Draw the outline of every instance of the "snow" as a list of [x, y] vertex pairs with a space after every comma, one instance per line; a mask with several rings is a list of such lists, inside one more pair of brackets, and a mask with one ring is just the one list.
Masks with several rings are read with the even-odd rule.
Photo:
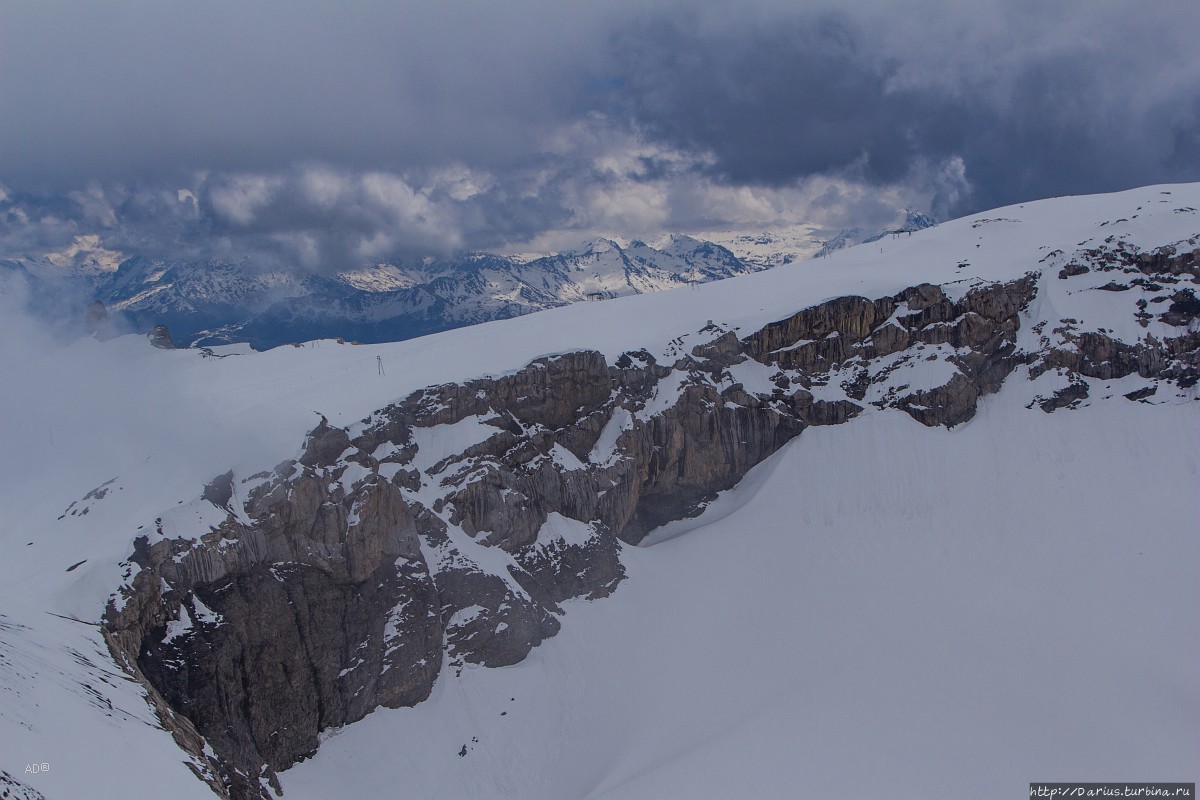
[[426, 428], [414, 428], [412, 432], [414, 442], [419, 449], [412, 462], [415, 467], [423, 472], [427, 472], [447, 457], [461, 453], [467, 448], [485, 441], [501, 430], [484, 422], [494, 416], [472, 415], [452, 424], [438, 425]]
[[475, 604], [461, 609], [455, 612], [446, 624], [446, 629], [451, 630], [455, 628], [464, 626], [473, 621], [481, 615], [487, 613], [487, 609], [479, 605]]
[[635, 420], [646, 421], [671, 408], [678, 402], [688, 378], [688, 373], [682, 370], [674, 370], [655, 385], [653, 393], [644, 406], [633, 415]]
[[[160, 726], [138, 685], [131, 682], [113, 664], [98, 628], [31, 608], [5, 593], [0, 618], [0, 768], [50, 798], [118, 797], [143, 798], [167, 796], [196, 800], [212, 800], [212, 790], [195, 778], [185, 764], [187, 757]], [[27, 765], [38, 765], [38, 773], [26, 774]]]
[[212, 624], [217, 624], [223, 621], [223, 618], [216, 612], [206, 606], [198, 596], [192, 595], [192, 601], [195, 609], [197, 622]]
[[1200, 645], [1197, 626], [1200, 497], [1180, 490], [1200, 479], [1199, 423], [1194, 406], [1151, 407], [1124, 402], [1051, 415], [1024, 409], [1005, 394], [987, 399], [978, 418], [951, 431], [925, 428], [898, 412], [871, 412], [851, 425], [811, 429], [725, 494], [699, 518], [667, 526], [652, 545], [623, 551], [630, 577], [608, 600], [569, 603], [561, 632], [511, 668], [443, 673], [430, 700], [412, 709], [378, 711], [325, 744], [315, 757], [282, 775], [287, 798], [417, 796], [429, 798], [888, 797], [1012, 798], [1046, 775], [1114, 781], [1132, 775], [1195, 775], [1200, 766], [1199, 691], [1194, 676]]
[[[697, 517], [656, 532], [651, 544], [622, 551], [630, 577], [610, 599], [566, 602], [562, 631], [513, 668], [444, 671], [430, 700], [413, 709], [378, 711], [326, 741], [316, 756], [283, 775], [287, 798], [362, 796], [585, 798], [776, 796], [1011, 797], [1033, 779], [1189, 775], [1200, 773], [1196, 563], [1200, 564], [1196, 390], [1165, 391], [1140, 404], [1121, 398], [1145, 380], [1096, 381], [1081, 408], [1048, 414], [1025, 405], [1062, 387], [1052, 372], [1031, 383], [1018, 370], [972, 421], [952, 430], [926, 429], [901, 413], [872, 410], [847, 425], [809, 430]], [[134, 685], [116, 676], [95, 623], [124, 579], [135, 537], [204, 534], [222, 513], [198, 496], [216, 475], [251, 476], [299, 455], [305, 435], [321, 418], [345, 427], [423, 387], [514, 372], [541, 356], [591, 347], [610, 360], [643, 347], [666, 365], [724, 329], [744, 334], [835, 296], [888, 296], [918, 282], [949, 284], [948, 294], [1044, 269], [1030, 321], [1074, 319], [1076, 332], [1104, 328], [1125, 341], [1183, 333], [1153, 320], [1144, 329], [1128, 314], [1126, 293], [1098, 290], [1123, 272], [1094, 272], [1059, 281], [1057, 262], [1116, 233], [1141, 248], [1184, 240], [1199, 233], [1196, 215], [1172, 210], [1200, 206], [1200, 184], [1029, 203], [943, 224], [933, 229], [694, 288], [581, 304], [393, 344], [351, 347], [328, 340], [256, 353], [243, 346], [162, 352], [136, 336], [63, 345], [4, 305], [0, 341], [0, 617], [0, 668], [0, 767], [52, 798], [95, 796], [98, 785], [124, 797], [209, 797]], [[474, 417], [413, 432], [422, 470], [499, 430]], [[449, 546], [490, 573], [506, 575], [513, 558], [451, 527]], [[617, 409], [588, 458], [606, 464], [633, 415]], [[889, 385], [932, 386], [939, 361], [906, 363]], [[663, 379], [642, 418], [673, 405], [687, 374], [680, 369]], [[757, 366], [734, 365], [730, 377], [757, 392], [767, 378]], [[1031, 349], [1067, 322], [1038, 331], [1023, 323], [1017, 344]], [[811, 390], [819, 398], [845, 397], [833, 380]], [[24, 764], [50, 760], [50, 772], [25, 777]], [[118, 475], [104, 496], [86, 496]]]
[[750, 393], [770, 396], [778, 388], [771, 380], [771, 376], [779, 372], [778, 368], [764, 365], [750, 358], [737, 364], [730, 366], [727, 370], [733, 382], [742, 385], [744, 390]]
[[616, 445], [621, 434], [633, 428], [634, 418], [626, 409], [618, 407], [614, 409], [612, 415], [602, 431], [588, 457], [589, 463], [607, 465], [612, 463], [616, 457]]
[[869, 403], [874, 403], [892, 396], [902, 396], [920, 391], [927, 391], [946, 385], [959, 371], [950, 360], [957, 352], [955, 348], [947, 344], [917, 346], [913, 352], [902, 351], [873, 361], [868, 371], [871, 381], [864, 400]]
[[345, 493], [350, 493], [355, 485], [364, 479], [372, 475], [372, 471], [356, 462], [350, 462], [346, 466], [342, 474], [337, 482]]
[[546, 521], [539, 530], [536, 540], [536, 544], [544, 548], [551, 548], [561, 546], [585, 546], [595, 537], [595, 529], [591, 524], [568, 518], [556, 512], [552, 512], [548, 516]]
[[408, 288], [418, 285], [422, 282], [423, 275], [414, 269], [402, 270], [390, 264], [379, 264], [375, 266], [347, 272], [340, 273], [338, 277], [351, 286], [364, 291], [375, 292], [385, 292]]
[[549, 455], [553, 462], [564, 470], [577, 470], [584, 469], [585, 465], [569, 450], [564, 447], [560, 444], [556, 443], [551, 449]]
[[387, 615], [384, 629], [383, 638], [386, 645], [385, 657], [400, 648], [399, 638], [402, 628], [403, 614], [410, 601], [406, 598], [398, 603]]
[[182, 609], [180, 620], [172, 620], [167, 622], [166, 629], [167, 632], [163, 642], [170, 642], [179, 637], [187, 634], [191, 632], [193, 628], [192, 620], [185, 609]]
[[393, 462], [379, 464], [378, 474], [386, 480], [389, 481], [393, 480], [398, 473], [406, 467], [401, 464]]
[[[807, 260], [819, 252], [824, 242], [833, 232], [808, 224], [793, 224], [775, 228], [770, 231], [754, 230], [717, 230], [694, 232], [693, 238], [722, 245], [740, 259], [749, 263], [772, 267]], [[666, 248], [673, 237], [661, 242], [652, 242], [655, 246]]]

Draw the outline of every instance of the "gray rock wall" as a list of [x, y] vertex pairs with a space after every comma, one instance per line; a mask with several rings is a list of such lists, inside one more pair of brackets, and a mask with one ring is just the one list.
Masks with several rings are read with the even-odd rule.
[[[1039, 274], [1011, 282], [978, 286], [957, 301], [926, 283], [885, 298], [842, 297], [802, 311], [741, 338], [727, 332], [666, 366], [644, 351], [627, 353], [610, 366], [599, 353], [585, 351], [540, 359], [513, 375], [426, 388], [343, 430], [322, 421], [305, 440], [298, 459], [255, 476], [221, 475], [197, 495], [226, 514], [220, 525], [184, 538], [143, 536], [130, 560], [138, 570], [108, 613], [107, 628], [115, 653], [179, 721], [181, 744], [195, 751], [201, 734], [217, 754], [218, 790], [235, 798], [264, 797], [275, 773], [316, 751], [319, 731], [353, 722], [379, 706], [408, 706], [427, 697], [443, 666], [513, 664], [559, 629], [563, 599], [606, 597], [625, 577], [619, 553], [663, 523], [691, 515], [810, 425], [845, 424], [869, 405], [902, 409], [925, 426], [954, 426], [972, 418], [979, 402], [1020, 366], [1100, 376], [1130, 374], [1180, 381], [1195, 373], [1197, 336], [1134, 346], [1091, 333], [1049, 344], [1035, 354], [1017, 351], [1021, 315], [1038, 293]], [[913, 386], [895, 379], [896, 371], [937, 357], [947, 362], [941, 383]], [[457, 424], [475, 431], [474, 442], [457, 452], [434, 452], [430, 434]], [[1076, 390], [1042, 407], [1063, 408], [1082, 396]], [[755, 390], [734, 378], [734, 373], [758, 376]]]

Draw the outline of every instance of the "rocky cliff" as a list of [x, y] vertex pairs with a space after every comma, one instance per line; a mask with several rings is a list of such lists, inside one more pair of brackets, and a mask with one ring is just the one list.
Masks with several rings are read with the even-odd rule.
[[[136, 543], [126, 583], [109, 607], [105, 625], [115, 655], [147, 688], [182, 745], [197, 755], [208, 752], [216, 792], [235, 798], [268, 796], [274, 773], [315, 752], [322, 731], [356, 721], [378, 706], [408, 706], [426, 699], [441, 672], [469, 664], [512, 665], [558, 630], [566, 598], [604, 598], [623, 580], [621, 551], [664, 522], [690, 516], [809, 426], [843, 424], [870, 407], [901, 409], [923, 425], [953, 427], [972, 418], [982, 397], [997, 390], [1016, 369], [1046, 391], [1034, 399], [1046, 412], [1070, 407], [1089, 397], [1090, 380], [1139, 375], [1144, 385], [1126, 396], [1143, 400], [1164, 384], [1192, 385], [1200, 372], [1196, 313], [1196, 251], [1139, 253], [1104, 248], [1072, 254], [1057, 274], [1046, 268], [1009, 283], [947, 286], [916, 285], [889, 297], [837, 297], [743, 336], [711, 325], [704, 342], [667, 363], [646, 351], [628, 352], [609, 364], [599, 352], [575, 352], [539, 359], [512, 375], [425, 388], [343, 430], [321, 420], [292, 459], [257, 475], [219, 475], [197, 495], [209, 527], [182, 533], [161, 519]], [[1130, 341], [1110, 332], [1089, 331], [1036, 305], [1050, 283], [1103, 274], [1115, 287], [1088, 287], [1122, 296], [1130, 317], [1168, 322], [1180, 335]]]

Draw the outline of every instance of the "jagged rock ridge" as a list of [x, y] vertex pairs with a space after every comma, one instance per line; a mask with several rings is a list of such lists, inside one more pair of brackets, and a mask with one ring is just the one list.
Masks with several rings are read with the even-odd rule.
[[[441, 669], [467, 663], [513, 664], [558, 628], [562, 599], [605, 596], [623, 577], [619, 551], [664, 522], [691, 514], [810, 425], [845, 423], [868, 406], [900, 408], [923, 424], [953, 426], [972, 418], [980, 397], [996, 390], [1019, 367], [1036, 380], [1055, 373], [1065, 385], [1040, 403], [1047, 412], [1085, 399], [1087, 379], [1139, 374], [1151, 384], [1195, 382], [1198, 370], [1195, 297], [1178, 288], [1159, 318], [1186, 322], [1178, 337], [1130, 343], [1097, 333], [1074, 334], [1070, 322], [1039, 319], [1024, 332], [1037, 346], [1021, 347], [1022, 320], [1047, 282], [1059, 278], [1047, 272], [971, 289], [920, 284], [888, 298], [838, 297], [744, 336], [713, 328], [709, 340], [667, 366], [647, 352], [629, 352], [609, 365], [599, 353], [584, 351], [538, 360], [512, 376], [427, 388], [345, 430], [322, 423], [310, 433], [300, 456], [265, 474], [219, 476], [202, 493], [219, 520], [200, 538], [144, 537], [132, 559], [139, 569], [106, 619], [115, 652], [219, 754], [225, 792], [236, 797], [258, 796], [276, 771], [315, 751], [320, 730], [353, 722], [378, 705], [407, 706], [426, 697]], [[1130, 304], [1138, 313], [1175, 283], [1195, 279], [1197, 258], [1164, 250], [1124, 259], [1111, 251], [1075, 254], [1088, 271], [1136, 274], [1129, 286], [1149, 295]]]

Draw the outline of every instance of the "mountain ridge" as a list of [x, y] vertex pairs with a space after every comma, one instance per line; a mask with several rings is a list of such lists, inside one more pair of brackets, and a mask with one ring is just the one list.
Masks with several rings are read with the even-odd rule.
[[[272, 476], [239, 478], [238, 506], [215, 504], [229, 516], [198, 545], [189, 537], [139, 540], [138, 577], [109, 610], [110, 631], [127, 643], [118, 650], [179, 713], [190, 712], [220, 758], [212, 762], [234, 799], [260, 797], [263, 783], [278, 787], [276, 772], [314, 754], [321, 730], [354, 722], [372, 708], [352, 704], [375, 696], [378, 705], [407, 706], [427, 699], [438, 677], [435, 665], [445, 653], [445, 669], [516, 664], [560, 629], [563, 600], [610, 596], [624, 578], [620, 543], [636, 545], [655, 528], [699, 514], [754, 467], [812, 426], [847, 426], [868, 407], [900, 409], [925, 426], [952, 428], [973, 419], [984, 396], [996, 393], [1019, 367], [1040, 390], [1030, 403], [1046, 413], [1074, 408], [1094, 391], [1087, 380], [1141, 379], [1125, 402], [1165, 391], [1181, 397], [1200, 380], [1200, 331], [1181, 332], [1167, 341], [1122, 342], [1103, 330], [1076, 335], [1068, 327], [1050, 336], [1030, 308], [1055, 285], [1137, 274], [1141, 291], [1200, 279], [1200, 261], [1171, 242], [1146, 255], [1114, 237], [1095, 248], [1078, 250], [1059, 272], [1035, 270], [1007, 282], [920, 283], [889, 297], [839, 296], [742, 335], [713, 326], [710, 339], [681, 350], [670, 364], [643, 350], [624, 353], [610, 366], [598, 352], [576, 351], [537, 360], [510, 377], [425, 388], [345, 429], [322, 423], [309, 432], [300, 461], [279, 465]], [[259, 652], [285, 628], [281, 623], [248, 634], [236, 596], [263, 608], [277, 583], [295, 607], [298, 591], [315, 592], [315, 574], [341, 575], [340, 558], [353, 585], [403, 586], [371, 612], [356, 603], [356, 618], [393, 631], [392, 638], [366, 632], [337, 648], [346, 660], [294, 663], [283, 672], [330, 676], [294, 690], [268, 663], [240, 668], [221, 653]], [[249, 695], [271, 696], [286, 715], [228, 713], [242, 703], [190, 690], [213, 672], [237, 672]], [[1195, 327], [1185, 307], [1184, 288], [1158, 317], [1161, 325]], [[342, 636], [315, 617], [298, 624], [308, 642]], [[318, 567], [318, 572], [260, 574], [263, 557], [276, 568]], [[603, 239], [584, 252], [599, 259], [623, 250]], [[219, 622], [205, 622], [189, 607], [201, 600]], [[308, 695], [326, 698], [305, 717], [297, 715]], [[313, 561], [300, 535], [314, 536], [321, 544]], [[1137, 320], [1136, 304], [1125, 298], [1126, 314]], [[329, 517], [328, 507], [345, 509], [344, 519]]]
[[[967, 766], [1030, 736], [1027, 714], [1053, 700], [1056, 721], [1097, 714], [1092, 736], [1115, 730], [1095, 691], [1160, 735], [1157, 769], [1192, 767], [1196, 734], [1159, 713], [1159, 693], [1175, 699], [1197, 642], [1184, 626], [1195, 588], [1177, 574], [1195, 549], [1186, 441], [1197, 428], [1199, 185], [1022, 204], [832, 255], [818, 264], [777, 268], [687, 289], [580, 304], [413, 341], [357, 348], [322, 341], [258, 354], [240, 346], [157, 352], [137, 337], [78, 342], [59, 355], [22, 366], [29, 379], [9, 389], [25, 424], [4, 430], [5, 449], [25, 455], [4, 474], [5, 507], [7, 601], [20, 644], [51, 629], [25, 606], [90, 620], [104, 619], [117, 661], [137, 677], [194, 766], [218, 791], [251, 798], [277, 780], [288, 796], [311, 797], [338, 781], [369, 797], [382, 784], [433, 797], [647, 797], [671, 785], [704, 796], [729, 789], [719, 769], [753, 762], [763, 771], [740, 777], [770, 795], [794, 779], [779, 752], [804, 760], [807, 785], [833, 786], [823, 759], [846, 765], [849, 742], [876, 729], [910, 742], [914, 730], [956, 751]], [[854, 779], [981, 797], [979, 776], [875, 736], [869, 744], [904, 767]], [[261, 636], [238, 609], [241, 599], [260, 598], [266, 617], [297, 626], [308, 645], [279, 649], [283, 661], [241, 662], [231, 656]], [[1146, 673], [1120, 659], [1071, 661], [1119, 634], [1135, 653], [1171, 640], [1181, 655]], [[28, 733], [2, 711], [4, 737], [50, 736], [59, 717], [91, 732], [103, 716], [67, 705]], [[1102, 761], [1071, 749], [1067, 727], [1050, 720], [1051, 757], [1085, 772]], [[319, 703], [291, 703], [287, 675], [304, 675], [312, 657]], [[382, 730], [405, 730], [401, 752], [364, 766], [355, 755], [376, 751]], [[866, 692], [886, 714], [819, 701], [827, 691], [843, 701]], [[81, 384], [104, 426], [68, 414]], [[360, 627], [337, 624], [339, 608], [355, 595], [365, 604]], [[1095, 750], [1106, 764], [1145, 765], [1104, 739]], [[416, 686], [429, 691], [417, 706], [356, 719], [373, 703], [408, 705]], [[1006, 679], [1034, 642], [1052, 655]], [[263, 707], [239, 717], [243, 674]], [[67, 465], [42, 440], [57, 435], [75, 443]], [[206, 663], [233, 688], [204, 695]], [[971, 719], [982, 737], [937, 738]], [[48, 792], [70, 778], [53, 772], [30, 784]], [[1018, 748], [1011, 754], [1024, 771], [1043, 763]], [[387, 596], [343, 592], [363, 582]], [[92, 679], [67, 664], [67, 682]], [[1002, 660], [990, 672], [972, 653]], [[673, 647], [690, 657], [672, 668]]]
[[[755, 238], [755, 248], [740, 257], [721, 244], [678, 233], [658, 238], [653, 245], [634, 239], [623, 245], [612, 239], [597, 238], [577, 249], [532, 258], [479, 253], [406, 265], [382, 264], [330, 274], [256, 268], [254, 264], [210, 258], [192, 262], [134, 256], [118, 262], [110, 251], [103, 259], [81, 249], [85, 257], [0, 262], [30, 279], [39, 308], [53, 307], [61, 296], [76, 297], [79, 305], [97, 299], [135, 330], [166, 324], [177, 344], [200, 347], [247, 341], [257, 350], [319, 338], [336, 338], [371, 343], [407, 339], [447, 329], [518, 316], [575, 302], [603, 300], [720, 280], [793, 262], [795, 243], [762, 234]], [[933, 224], [928, 217], [907, 212], [903, 230]], [[821, 253], [844, 246], [860, 234], [841, 233], [837, 242], [823, 242]]]

